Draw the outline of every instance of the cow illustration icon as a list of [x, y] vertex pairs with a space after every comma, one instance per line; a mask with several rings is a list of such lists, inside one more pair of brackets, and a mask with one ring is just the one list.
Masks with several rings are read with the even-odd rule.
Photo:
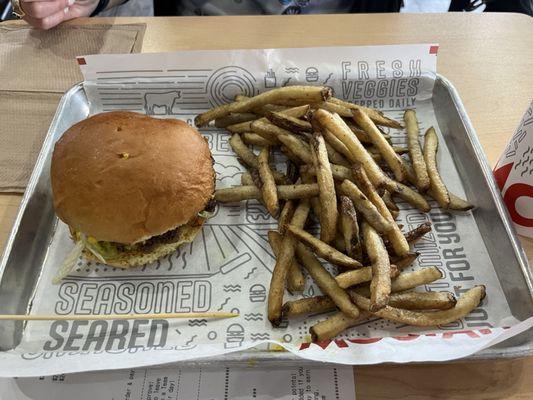
[[149, 93], [145, 93], [144, 97], [146, 114], [151, 115], [171, 115], [173, 107], [176, 105], [176, 101], [181, 98], [181, 91], [168, 91], [170, 92]]

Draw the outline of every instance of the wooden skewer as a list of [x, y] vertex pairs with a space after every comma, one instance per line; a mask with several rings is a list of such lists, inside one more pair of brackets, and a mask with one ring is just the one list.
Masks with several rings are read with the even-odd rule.
[[225, 312], [195, 312], [190, 313], [162, 313], [140, 314], [121, 314], [99, 315], [94, 314], [86, 315], [59, 315], [49, 314], [33, 315], [17, 314], [9, 315], [11, 314], [0, 315], [0, 320], [73, 320], [117, 320], [140, 319], [170, 319], [185, 318], [189, 319], [196, 318], [231, 318], [239, 316], [239, 313]]

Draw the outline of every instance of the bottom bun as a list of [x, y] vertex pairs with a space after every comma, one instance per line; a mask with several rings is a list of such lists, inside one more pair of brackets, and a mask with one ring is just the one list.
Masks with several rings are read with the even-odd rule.
[[[178, 249], [178, 247], [186, 243], [192, 242], [198, 233], [202, 228], [202, 223], [198, 226], [189, 226], [186, 232], [182, 234], [177, 242], [171, 243], [163, 243], [155, 245], [150, 252], [146, 252], [142, 253], [138, 251], [132, 252], [124, 251], [114, 258], [106, 260], [106, 265], [126, 269], [132, 267], [140, 266], [154, 262], [161, 258], [170, 254]], [[83, 255], [88, 261], [100, 262], [90, 251], [84, 250]]]

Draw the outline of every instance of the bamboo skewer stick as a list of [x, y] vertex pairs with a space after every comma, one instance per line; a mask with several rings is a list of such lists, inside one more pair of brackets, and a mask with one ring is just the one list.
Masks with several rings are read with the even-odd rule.
[[67, 315], [43, 314], [39, 315], [11, 314], [0, 315], [0, 320], [38, 320], [42, 321], [47, 320], [117, 320], [140, 319], [155, 319], [202, 318], [231, 318], [239, 316], [239, 313], [225, 312], [194, 312], [190, 313], [162, 313], [140, 314], [120, 314], [98, 315], [94, 314], [86, 315]]

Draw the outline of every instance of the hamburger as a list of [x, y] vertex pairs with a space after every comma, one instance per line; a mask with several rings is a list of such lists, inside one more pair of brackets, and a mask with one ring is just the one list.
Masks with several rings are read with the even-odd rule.
[[214, 206], [215, 173], [213, 167], [213, 161], [207, 142], [198, 132], [183, 121], [171, 119], [158, 119], [132, 112], [119, 112], [97, 114], [70, 127], [55, 144], [51, 165], [51, 182], [54, 206], [58, 217], [69, 227], [72, 239], [85, 258], [117, 267], [126, 268], [150, 263], [174, 251], [182, 244], [193, 240]]

